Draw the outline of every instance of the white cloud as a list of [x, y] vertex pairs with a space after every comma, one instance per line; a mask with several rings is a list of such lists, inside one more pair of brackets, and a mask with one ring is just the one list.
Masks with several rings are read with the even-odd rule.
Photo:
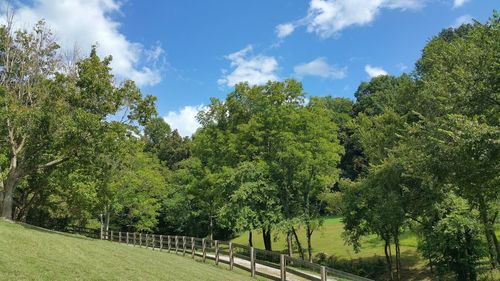
[[336, 79], [343, 79], [346, 75], [346, 68], [340, 68], [336, 66], [330, 65], [327, 62], [325, 58], [321, 57], [307, 63], [301, 64], [294, 67], [294, 71], [296, 75], [300, 77], [307, 76], [318, 76], [323, 78]]
[[373, 67], [370, 65], [365, 65], [365, 70], [366, 72], [370, 77], [371, 78], [384, 75], [388, 75], [388, 74], [383, 68], [379, 67]]
[[292, 23], [283, 23], [285, 24], [280, 24], [277, 26], [276, 27], [276, 31], [278, 38], [282, 39], [292, 34], [295, 29], [295, 25]]
[[404, 71], [409, 67], [403, 63], [399, 63], [395, 65], [397, 66], [396, 67], [401, 71]]
[[470, 0], [453, 0], [453, 7], [456, 8], [460, 7], [465, 4], [465, 3], [469, 1]]
[[182, 108], [178, 111], [170, 111], [164, 119], [173, 129], [177, 129], [180, 135], [185, 136], [191, 136], [200, 126], [200, 125], [196, 118], [199, 111], [206, 109], [202, 104], [197, 106], [186, 106]]
[[165, 52], [164, 50], [158, 42], [157, 45], [148, 50], [145, 51], [145, 55], [148, 62], [154, 62], [152, 63], [159, 61], [163, 56]]
[[275, 73], [278, 68], [278, 62], [274, 57], [261, 55], [250, 56], [254, 48], [250, 45], [243, 49], [234, 53], [232, 53], [224, 57], [232, 63], [230, 65], [233, 71], [229, 73], [223, 72], [223, 76], [218, 81], [218, 85], [226, 85], [231, 87], [241, 82], [247, 82], [251, 85], [261, 85], [266, 83], [271, 80], [272, 81], [280, 79]]
[[457, 28], [464, 24], [472, 23], [473, 22], [473, 18], [469, 15], [463, 15], [459, 17], [458, 17], [452, 25], [453, 28]]
[[92, 44], [98, 43], [98, 54], [102, 56], [113, 55], [112, 69], [118, 79], [132, 79], [139, 85], [154, 85], [161, 81], [161, 71], [153, 65], [145, 65], [145, 62], [151, 63], [151, 59], [158, 59], [163, 53], [159, 45], [149, 53], [142, 44], [130, 41], [119, 31], [120, 23], [111, 17], [121, 13], [120, 4], [117, 0], [35, 0], [30, 5], [20, 4], [15, 8], [16, 22], [21, 23], [20, 27], [29, 27], [41, 19], [45, 19], [49, 26], [55, 34], [57, 40], [63, 49], [71, 49], [76, 45], [81, 48], [84, 54], [88, 53]]
[[370, 24], [383, 9], [397, 9], [401, 10], [416, 9], [423, 7], [425, 0], [335, 0], [311, 0], [308, 11], [307, 16], [293, 23], [289, 23], [295, 28], [302, 25], [307, 26], [307, 31], [318, 35], [323, 38], [327, 38], [336, 35], [342, 30], [348, 27], [358, 25], [360, 26]]

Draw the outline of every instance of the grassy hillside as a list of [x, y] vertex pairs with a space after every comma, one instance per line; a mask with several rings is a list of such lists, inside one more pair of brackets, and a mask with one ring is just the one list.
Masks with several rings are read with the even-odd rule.
[[212, 264], [194, 261], [189, 258], [143, 248], [134, 248], [126, 245], [91, 239], [79, 236], [53, 232], [0, 220], [0, 280], [181, 280], [256, 280], [249, 277], [249, 273], [240, 270], [230, 271], [223, 264], [218, 267]]

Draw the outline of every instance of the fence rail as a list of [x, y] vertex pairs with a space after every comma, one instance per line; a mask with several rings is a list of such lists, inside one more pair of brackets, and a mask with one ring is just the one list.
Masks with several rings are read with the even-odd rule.
[[223, 263], [229, 265], [230, 269], [237, 267], [250, 272], [252, 277], [258, 275], [271, 280], [315, 280], [319, 281], [338, 280], [371, 281], [370, 279], [292, 257], [276, 252], [259, 249], [245, 245], [224, 241], [185, 236], [161, 235], [145, 233], [134, 233], [115, 231], [102, 231], [99, 229], [93, 229], [75, 226], [70, 226], [65, 228], [66, 232], [74, 233], [93, 238], [105, 240], [129, 245], [135, 247], [142, 247], [154, 250], [171, 252], [185, 256], [188, 255], [192, 258], [199, 257], [205, 262], [208, 259], [215, 261], [216, 264]]

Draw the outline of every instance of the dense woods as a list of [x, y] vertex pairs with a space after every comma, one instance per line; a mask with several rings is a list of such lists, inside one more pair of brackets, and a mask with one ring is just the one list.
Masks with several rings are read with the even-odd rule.
[[[500, 207], [500, 17], [495, 11], [489, 20], [447, 29], [429, 40], [412, 72], [398, 76], [379, 76], [360, 84], [354, 99], [306, 95], [300, 82], [293, 79], [256, 86], [241, 82], [222, 100], [214, 97], [198, 117], [201, 126], [192, 137], [182, 137], [157, 115], [154, 96], [143, 95], [133, 81], [117, 81], [111, 73], [110, 57], [98, 58], [95, 45], [87, 57], [72, 61], [62, 56], [49, 28], [41, 21], [30, 31], [14, 30], [10, 23], [0, 27], [0, 202], [2, 217], [51, 228], [73, 225], [162, 233], [229, 239], [242, 232], [249, 232], [249, 245], [256, 239], [263, 239], [266, 250], [273, 250], [273, 233], [284, 233], [287, 238], [287, 252], [312, 261], [314, 237], [326, 215], [340, 215], [344, 224], [344, 240], [356, 250], [360, 249], [363, 237], [374, 234], [384, 241], [386, 279], [401, 279], [400, 239], [403, 232], [410, 230], [417, 234], [419, 252], [435, 276], [445, 279], [478, 280], [478, 267], [485, 260], [494, 271], [500, 264], [500, 247], [495, 231]], [[306, 230], [307, 243], [303, 246], [296, 235], [298, 226]]]

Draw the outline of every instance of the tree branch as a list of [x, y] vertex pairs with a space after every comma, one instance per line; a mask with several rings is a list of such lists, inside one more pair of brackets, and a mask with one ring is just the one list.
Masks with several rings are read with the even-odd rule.
[[38, 165], [36, 168], [36, 170], [43, 170], [51, 167], [56, 166], [68, 160], [70, 158], [66, 156], [55, 160], [54, 160], [42, 165]]
[[15, 150], [16, 154], [19, 154], [24, 147], [26, 139], [27, 138], [23, 136], [21, 142], [17, 148]]

